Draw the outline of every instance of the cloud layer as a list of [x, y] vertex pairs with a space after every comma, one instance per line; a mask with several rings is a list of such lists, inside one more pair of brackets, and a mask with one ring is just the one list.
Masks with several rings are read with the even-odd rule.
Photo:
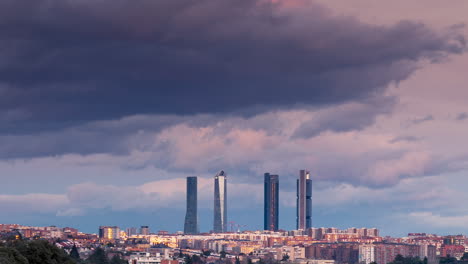
[[435, 31], [420, 23], [405, 21], [389, 26], [376, 26], [362, 23], [352, 18], [336, 16], [320, 5], [305, 1], [295, 3], [242, 0], [199, 1], [181, 0], [97, 1], [54, 0], [50, 1], [8, 0], [0, 2], [0, 59], [0, 90], [2, 95], [0, 104], [6, 123], [2, 130], [19, 132], [34, 129], [52, 129], [81, 121], [119, 118], [123, 116], [146, 113], [169, 114], [218, 113], [233, 112], [246, 114], [298, 105], [318, 106], [361, 100], [378, 96], [390, 83], [404, 81], [418, 66], [418, 61], [425, 60], [437, 61], [449, 55], [463, 52], [465, 48], [464, 38], [455, 30]]

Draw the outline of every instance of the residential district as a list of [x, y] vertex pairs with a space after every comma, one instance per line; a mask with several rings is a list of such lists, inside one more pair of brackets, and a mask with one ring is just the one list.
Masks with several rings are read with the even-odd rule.
[[[167, 264], [201, 264], [205, 263], [222, 264], [274, 264], [278, 263], [303, 264], [405, 264], [468, 263], [468, 239], [463, 235], [450, 235], [444, 236], [422, 233], [411, 233], [404, 237], [381, 236], [377, 228], [354, 228], [341, 229], [330, 227], [312, 228], [312, 182], [309, 171], [300, 170], [297, 182], [297, 197], [296, 230], [288, 231], [279, 229], [278, 217], [279, 213], [279, 176], [268, 173], [264, 174], [264, 231], [240, 231], [241, 226], [227, 220], [227, 177], [224, 171], [217, 173], [214, 179], [213, 231], [201, 234], [198, 227], [197, 202], [197, 177], [187, 177], [187, 205], [183, 231], [172, 233], [165, 231], [150, 232], [150, 226], [130, 227], [125, 229], [115, 226], [100, 226], [97, 234], [88, 234], [71, 227], [34, 227], [15, 224], [0, 224], [0, 263], [94, 263]], [[46, 247], [53, 247], [46, 250], [50, 256], [37, 252]], [[63, 254], [63, 260], [50, 260]], [[26, 255], [23, 262], [19, 261], [21, 253]], [[36, 258], [27, 262], [29, 258]]]

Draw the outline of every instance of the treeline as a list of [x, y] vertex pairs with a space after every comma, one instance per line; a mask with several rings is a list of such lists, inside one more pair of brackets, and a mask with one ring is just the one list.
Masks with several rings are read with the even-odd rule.
[[0, 264], [128, 264], [128, 261], [122, 259], [119, 254], [114, 255], [110, 260], [104, 250], [100, 248], [96, 249], [88, 259], [84, 260], [81, 259], [77, 248], [73, 247], [69, 254], [64, 250], [45, 240], [35, 240], [29, 241], [18, 240], [5, 243], [0, 243]]
[[439, 261], [439, 264], [468, 264], [468, 253], [464, 253], [460, 260], [457, 260], [456, 258], [449, 255], [445, 257], [441, 257]]

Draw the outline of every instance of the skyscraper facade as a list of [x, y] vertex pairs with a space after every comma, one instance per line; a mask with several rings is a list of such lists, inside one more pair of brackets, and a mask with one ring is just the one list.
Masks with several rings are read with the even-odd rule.
[[143, 235], [149, 235], [150, 233], [149, 226], [141, 226], [140, 230], [140, 234]]
[[214, 182], [214, 221], [213, 232], [217, 233], [227, 232], [227, 180], [225, 172], [221, 170], [215, 177]]
[[297, 229], [305, 230], [312, 227], [312, 182], [309, 171], [304, 170], [300, 170], [299, 177], [297, 181], [297, 208], [296, 212], [297, 218]]
[[279, 179], [278, 175], [272, 175], [269, 173], [265, 173], [264, 176], [264, 230], [277, 231], [279, 224]]
[[187, 177], [187, 186], [186, 193], [187, 197], [186, 206], [187, 204], [186, 213], [184, 227], [184, 234], [195, 234], [199, 233], [198, 225], [197, 208], [197, 177]]
[[115, 240], [120, 238], [120, 228], [116, 226], [100, 226], [99, 229], [99, 238], [109, 240]]

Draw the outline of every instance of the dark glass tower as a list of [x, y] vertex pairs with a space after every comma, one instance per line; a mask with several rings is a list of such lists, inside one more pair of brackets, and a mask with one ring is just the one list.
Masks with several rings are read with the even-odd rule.
[[214, 222], [213, 231], [216, 233], [222, 233], [227, 231], [227, 180], [225, 172], [221, 170], [215, 177], [214, 182]]
[[305, 230], [312, 227], [312, 182], [309, 171], [304, 170], [300, 170], [299, 178], [297, 181], [297, 229]]
[[264, 175], [264, 230], [277, 231], [279, 224], [279, 179], [278, 175], [272, 175], [266, 172]]
[[197, 177], [187, 177], [187, 205], [185, 220], [184, 229], [184, 234], [195, 234], [199, 233], [198, 227], [197, 206]]

